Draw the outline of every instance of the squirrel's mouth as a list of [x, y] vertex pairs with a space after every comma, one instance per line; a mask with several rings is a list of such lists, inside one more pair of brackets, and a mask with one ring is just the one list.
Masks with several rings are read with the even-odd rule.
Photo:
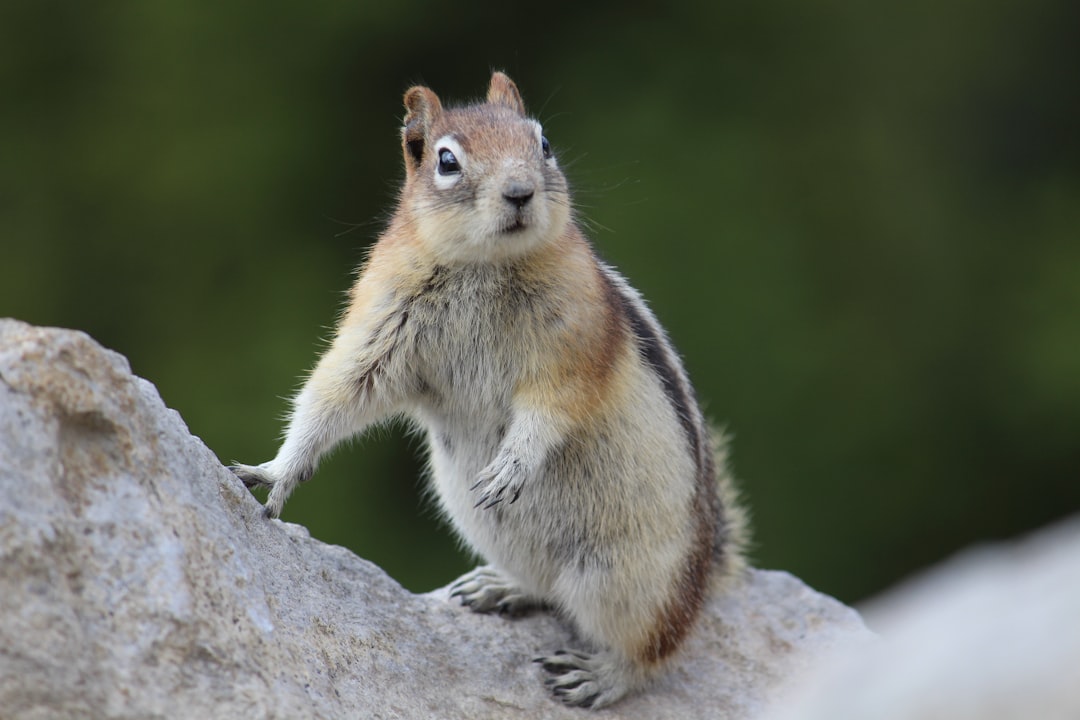
[[502, 228], [501, 233], [505, 235], [512, 235], [524, 231], [527, 227], [527, 225], [522, 218], [519, 216], [513, 219]]

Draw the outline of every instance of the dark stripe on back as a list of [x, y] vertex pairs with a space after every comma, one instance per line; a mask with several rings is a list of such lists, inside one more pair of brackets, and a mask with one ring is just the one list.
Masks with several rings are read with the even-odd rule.
[[702, 466], [704, 455], [702, 446], [704, 439], [699, 434], [694, 412], [696, 404], [687, 386], [681, 382], [678, 369], [672, 365], [670, 357], [675, 352], [665, 353], [667, 343], [661, 338], [637, 305], [611, 278], [606, 268], [601, 273], [607, 290], [628, 321], [632, 333], [636, 339], [640, 356], [656, 374], [661, 381], [664, 391], [675, 410], [688, 440], [699, 473], [704, 470]]

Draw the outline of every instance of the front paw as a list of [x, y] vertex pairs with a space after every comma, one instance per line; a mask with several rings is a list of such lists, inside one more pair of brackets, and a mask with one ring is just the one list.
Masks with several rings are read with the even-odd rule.
[[241, 464], [234, 464], [229, 466], [228, 469], [241, 480], [247, 488], [260, 487], [271, 488], [275, 485], [276, 480], [269, 469], [269, 463], [264, 463], [258, 466], [253, 466]]
[[229, 466], [229, 470], [233, 472], [248, 488], [262, 487], [270, 490], [265, 506], [265, 515], [269, 518], [276, 518], [280, 516], [286, 499], [297, 481], [290, 482], [278, 476], [274, 470], [271, 461], [255, 466], [236, 464]]
[[479, 497], [474, 507], [482, 506], [486, 509], [490, 508], [508, 498], [511, 505], [519, 498], [527, 474], [520, 458], [500, 455], [481, 472], [477, 481], [469, 490], [479, 490]]

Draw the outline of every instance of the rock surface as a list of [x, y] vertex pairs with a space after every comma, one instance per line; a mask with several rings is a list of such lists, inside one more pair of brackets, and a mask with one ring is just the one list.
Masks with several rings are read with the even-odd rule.
[[881, 635], [881, 641], [823, 659], [796, 678], [775, 699], [774, 705], [762, 720], [994, 720], [1077, 720], [1080, 716], [1080, 515], [1021, 540], [972, 549], [891, 591], [865, 608], [867, 620]]
[[[377, 567], [342, 548], [312, 540], [304, 528], [263, 518], [260, 505], [161, 400], [153, 385], [131, 374], [125, 358], [102, 348], [84, 334], [0, 320], [0, 641], [0, 713], [6, 718], [543, 718], [588, 717], [587, 711], [564, 708], [547, 696], [532, 656], [564, 646], [571, 630], [546, 613], [515, 620], [476, 615], [449, 601], [445, 589], [422, 595], [409, 594]], [[597, 718], [753, 718], [779, 683], [835, 645], [870, 638], [857, 613], [784, 573], [754, 570], [725, 594], [712, 600], [698, 631], [671, 672], [649, 691], [596, 713]]]

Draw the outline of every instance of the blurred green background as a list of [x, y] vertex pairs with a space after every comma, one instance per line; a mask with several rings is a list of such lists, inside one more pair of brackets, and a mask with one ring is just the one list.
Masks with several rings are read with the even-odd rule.
[[[400, 171], [401, 93], [414, 82], [429, 84], [446, 100], [479, 97], [493, 67], [510, 72], [557, 150], [598, 250], [644, 293], [682, 351], [708, 413], [734, 435], [734, 464], [754, 513], [757, 564], [787, 569], [847, 602], [857, 601], [972, 542], [1012, 536], [1080, 509], [1080, 4], [1066, 0], [670, 2], [637, 10], [623, 2], [480, 3], [370, 2], [14, 2], [0, 5], [0, 315], [81, 329], [125, 355], [223, 461], [267, 461], [276, 449], [286, 402], [327, 338], [356, 266], [392, 208]], [[471, 565], [421, 492], [422, 441], [390, 427], [341, 450], [293, 497], [283, 517], [377, 562], [410, 589], [425, 590], [447, 582]]]

